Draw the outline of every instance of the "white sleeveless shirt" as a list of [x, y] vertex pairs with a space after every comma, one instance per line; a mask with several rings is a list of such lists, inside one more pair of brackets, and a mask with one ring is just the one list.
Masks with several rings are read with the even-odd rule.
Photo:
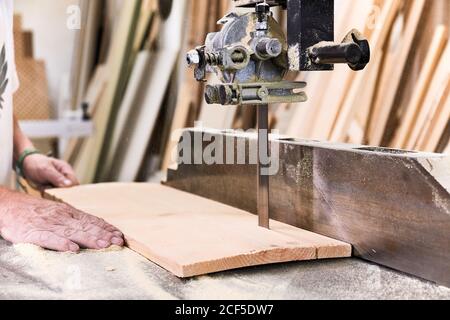
[[13, 34], [13, 0], [0, 0], [0, 185], [5, 186], [10, 186], [12, 170], [13, 150], [13, 93], [18, 89], [18, 80], [15, 66]]

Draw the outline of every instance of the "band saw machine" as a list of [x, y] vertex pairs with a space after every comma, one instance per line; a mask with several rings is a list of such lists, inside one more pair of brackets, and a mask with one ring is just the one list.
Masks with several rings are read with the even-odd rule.
[[[350, 31], [341, 43], [334, 42], [334, 0], [233, 0], [237, 8], [243, 7], [252, 9], [241, 12], [231, 12], [218, 22], [223, 26], [221, 32], [207, 34], [206, 43], [187, 53], [187, 63], [195, 68], [194, 74], [197, 81], [206, 81], [206, 73], [215, 73], [222, 83], [217, 84], [206, 84], [205, 100], [209, 104], [254, 106], [257, 111], [258, 143], [258, 163], [257, 204], [260, 227], [269, 228], [269, 177], [264, 159], [268, 157], [269, 149], [268, 126], [268, 105], [274, 103], [292, 103], [305, 102], [308, 96], [301, 90], [308, 85], [304, 82], [283, 80], [289, 71], [330, 71], [334, 69], [334, 64], [341, 63], [348, 64], [353, 71], [363, 70], [370, 60], [369, 43], [358, 30], [354, 29]], [[287, 35], [282, 26], [273, 18], [272, 8], [278, 6], [287, 11]]]

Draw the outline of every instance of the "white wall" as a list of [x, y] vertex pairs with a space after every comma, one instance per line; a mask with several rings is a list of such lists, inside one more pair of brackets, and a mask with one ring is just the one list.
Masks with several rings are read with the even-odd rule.
[[77, 30], [69, 30], [66, 25], [68, 17], [66, 10], [71, 5], [78, 5], [80, 0], [14, 0], [15, 11], [22, 15], [24, 29], [33, 31], [34, 37], [34, 52], [35, 58], [44, 60], [46, 63], [49, 86], [50, 101], [53, 108], [57, 107], [59, 96], [60, 88], [64, 75], [70, 74], [76, 34]]

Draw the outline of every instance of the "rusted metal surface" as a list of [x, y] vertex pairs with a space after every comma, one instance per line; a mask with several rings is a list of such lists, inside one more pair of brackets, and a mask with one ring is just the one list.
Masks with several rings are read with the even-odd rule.
[[[271, 149], [279, 147], [279, 172], [270, 178], [270, 218], [353, 244], [355, 256], [441, 284], [450, 286], [450, 158], [443, 155], [405, 152], [397, 150], [306, 141], [271, 139]], [[177, 169], [169, 171], [166, 185], [256, 213], [256, 165], [243, 164], [188, 165], [180, 164]], [[256, 142], [256, 135], [214, 131], [201, 132], [219, 138], [226, 137], [234, 141], [236, 147], [241, 143], [250, 144]], [[200, 130], [190, 129], [190, 135]], [[209, 144], [204, 142], [203, 149]]]

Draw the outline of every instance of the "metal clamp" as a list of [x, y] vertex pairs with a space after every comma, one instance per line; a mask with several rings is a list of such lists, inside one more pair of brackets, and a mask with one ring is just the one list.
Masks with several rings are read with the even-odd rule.
[[297, 103], [307, 101], [306, 93], [302, 91], [298, 92], [296, 91], [306, 87], [306, 82], [297, 82], [281, 81], [283, 82], [265, 83], [240, 83], [226, 84], [206, 85], [205, 97], [207, 104], [236, 105], [256, 105], [276, 103]]

